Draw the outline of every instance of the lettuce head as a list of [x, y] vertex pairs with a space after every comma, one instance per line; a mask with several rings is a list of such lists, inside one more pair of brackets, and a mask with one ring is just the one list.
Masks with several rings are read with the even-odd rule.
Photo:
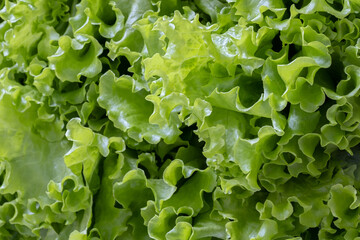
[[360, 2], [356, 0], [79, 0], [1, 0], [0, 5], [0, 240], [47, 240], [211, 240], [220, 239], [243, 240], [333, 240], [360, 240]]

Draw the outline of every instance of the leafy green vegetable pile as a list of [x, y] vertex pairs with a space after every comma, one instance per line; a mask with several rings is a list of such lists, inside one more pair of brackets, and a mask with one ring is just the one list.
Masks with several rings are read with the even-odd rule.
[[268, 240], [277, 239], [360, 239], [360, 57], [360, 0], [75, 0], [3, 0], [0, 6], [0, 239], [70, 239], [74, 240], [117, 239], [195, 240], [200, 239]]

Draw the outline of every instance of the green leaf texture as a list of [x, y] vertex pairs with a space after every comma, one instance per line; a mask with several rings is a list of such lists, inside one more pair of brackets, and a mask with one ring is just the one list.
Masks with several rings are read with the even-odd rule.
[[89, 240], [210, 240], [215, 239], [248, 240], [333, 240], [360, 240], [360, 2], [356, 0], [180, 0], [5, 0], [0, 2], [0, 239]]

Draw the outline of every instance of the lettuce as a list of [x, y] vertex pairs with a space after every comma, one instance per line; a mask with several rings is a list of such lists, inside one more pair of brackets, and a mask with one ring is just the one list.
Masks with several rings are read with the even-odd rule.
[[95, 239], [148, 239], [163, 240], [232, 239], [236, 240], [329, 239], [360, 240], [360, 63], [360, 3], [356, 0], [312, 0], [306, 1], [284, 0], [162, 0], [57, 0], [5, 0], [0, 2], [0, 239], [69, 239], [74, 240]]

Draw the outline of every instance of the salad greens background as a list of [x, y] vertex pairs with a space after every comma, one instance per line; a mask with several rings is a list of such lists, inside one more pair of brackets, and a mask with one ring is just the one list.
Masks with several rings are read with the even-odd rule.
[[2, 0], [0, 7], [0, 239], [70, 239], [74, 240], [97, 239], [154, 239], [159, 240], [232, 239], [237, 240], [332, 239], [360, 240], [360, 98], [360, 0], [354, 0], [133, 0]]

